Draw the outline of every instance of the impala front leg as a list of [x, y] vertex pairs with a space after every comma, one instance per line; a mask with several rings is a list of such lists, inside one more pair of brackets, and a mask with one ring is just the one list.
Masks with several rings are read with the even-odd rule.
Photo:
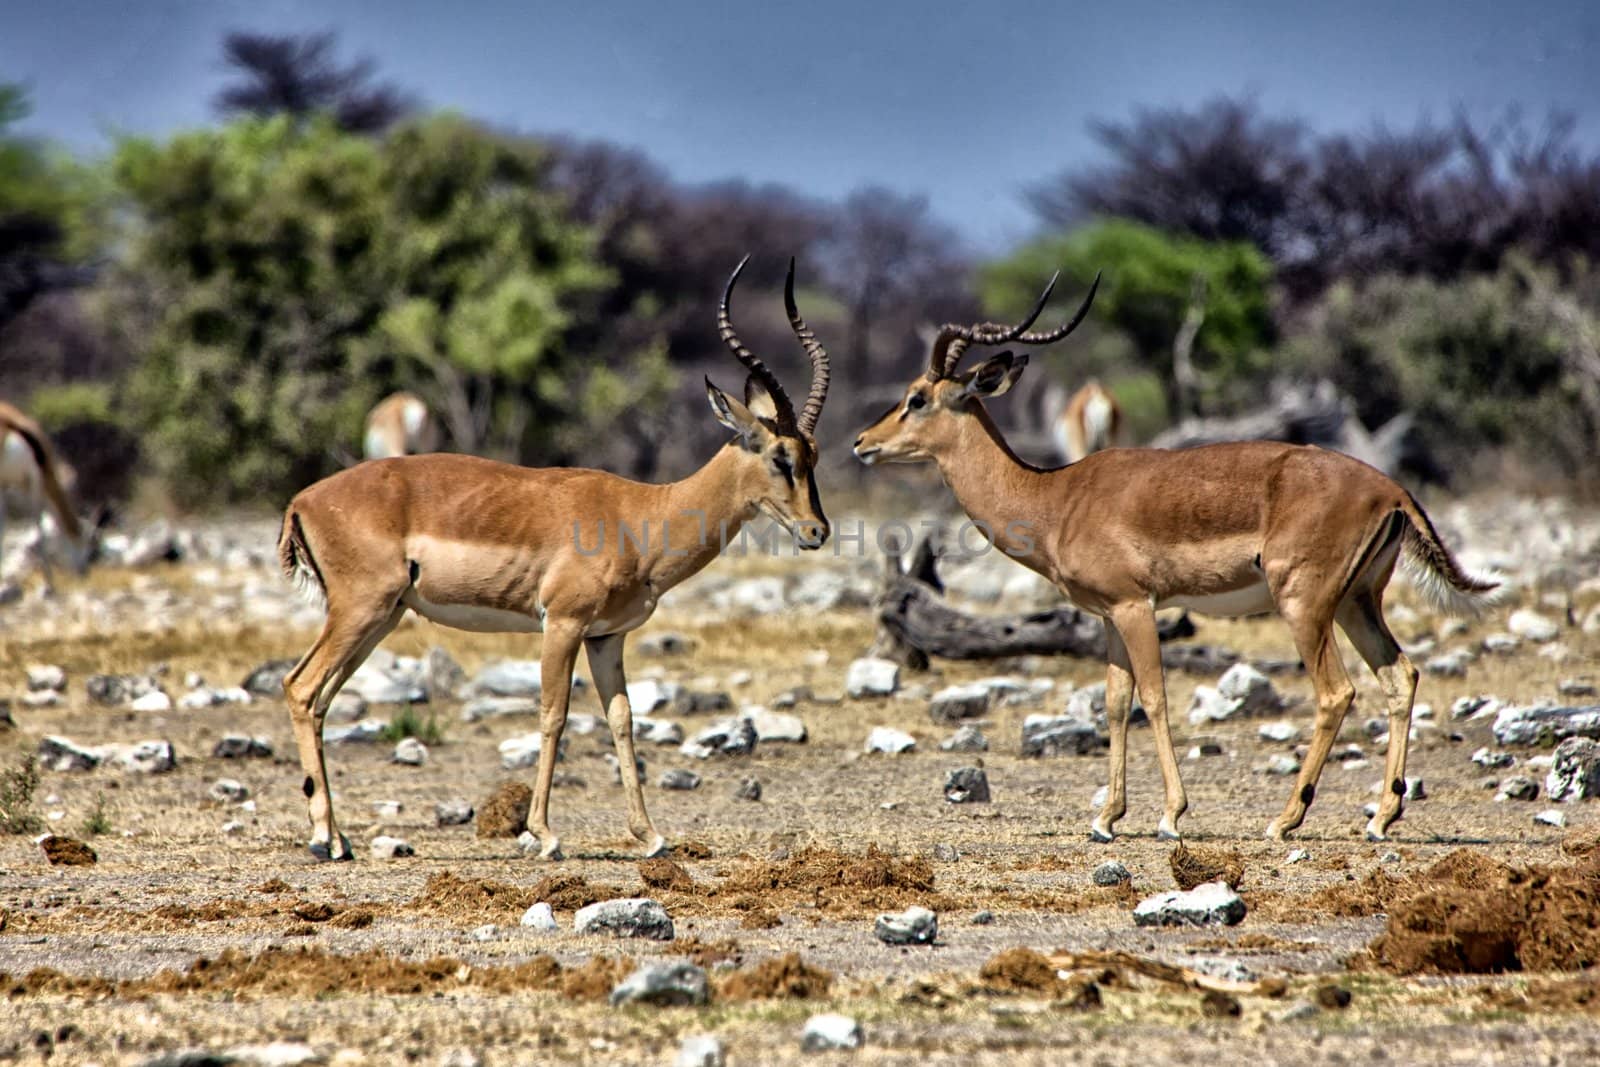
[[1179, 837], [1177, 822], [1188, 806], [1170, 729], [1158, 632], [1153, 608], [1148, 601], [1139, 601], [1114, 611], [1111, 621], [1115, 626], [1125, 647], [1137, 692], [1149, 718], [1163, 781], [1165, 795], [1163, 814], [1158, 824], [1158, 838], [1175, 840]]
[[1108, 667], [1105, 698], [1109, 738], [1109, 778], [1106, 801], [1091, 825], [1091, 837], [1095, 842], [1108, 843], [1114, 839], [1114, 825], [1126, 812], [1126, 752], [1127, 732], [1133, 688], [1133, 677], [1129, 666], [1127, 649], [1114, 627], [1107, 621], [1105, 629], [1108, 646]]
[[616, 634], [587, 639], [585, 644], [592, 675], [610, 729], [626, 799], [630, 832], [646, 846], [646, 859], [667, 852], [666, 839], [657, 831], [647, 814], [634, 746], [631, 706], [627, 697], [623, 657], [625, 634]]
[[578, 648], [582, 640], [582, 624], [570, 619], [557, 622], [548, 620], [541, 659], [541, 746], [532, 808], [529, 818], [530, 828], [541, 841], [541, 858], [556, 860], [563, 859], [558, 838], [551, 830], [548, 819], [548, 808], [559, 744], [567, 718], [572, 676]]

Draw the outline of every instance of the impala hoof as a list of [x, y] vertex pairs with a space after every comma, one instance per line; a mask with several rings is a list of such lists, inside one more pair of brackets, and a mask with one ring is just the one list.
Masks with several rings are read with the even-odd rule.
[[346, 835], [340, 834], [339, 839], [340, 850], [338, 854], [334, 853], [328, 842], [312, 842], [307, 849], [318, 862], [340, 862], [353, 861], [354, 857], [353, 850]]
[[1090, 840], [1095, 843], [1104, 844], [1108, 844], [1114, 842], [1114, 834], [1108, 830], [1104, 830], [1097, 826], [1090, 829], [1089, 836]]
[[1365, 834], [1366, 840], [1371, 843], [1378, 843], [1388, 841], [1387, 834], [1379, 830], [1375, 830], [1369, 826]]
[[1157, 839], [1163, 841], [1177, 841], [1181, 840], [1181, 835], [1175, 830], [1164, 827], [1159, 827], [1157, 833]]
[[660, 857], [668, 855], [671, 850], [665, 838], [658, 834], [645, 852], [643, 858], [648, 859]]

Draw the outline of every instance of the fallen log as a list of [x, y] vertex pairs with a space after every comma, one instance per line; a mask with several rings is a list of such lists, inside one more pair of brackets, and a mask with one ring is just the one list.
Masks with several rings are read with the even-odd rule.
[[1287, 992], [1288, 982], [1279, 976], [1252, 981], [1235, 980], [1217, 977], [1192, 969], [1169, 964], [1120, 951], [1089, 951], [1076, 953], [1059, 952], [1045, 958], [1060, 971], [1111, 969], [1120, 972], [1129, 972], [1143, 977], [1200, 991], [1259, 996], [1274, 998], [1281, 997]]

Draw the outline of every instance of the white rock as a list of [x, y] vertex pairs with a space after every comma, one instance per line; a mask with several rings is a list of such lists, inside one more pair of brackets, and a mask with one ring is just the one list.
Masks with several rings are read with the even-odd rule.
[[1535, 643], [1545, 643], [1553, 640], [1559, 635], [1560, 627], [1554, 620], [1533, 611], [1519, 608], [1510, 615], [1507, 626], [1512, 634]]
[[1521, 645], [1521, 639], [1511, 634], [1498, 633], [1488, 635], [1483, 639], [1482, 646], [1485, 651], [1493, 654], [1506, 655], [1515, 651]]
[[900, 913], [888, 913], [879, 915], [874, 926], [874, 934], [879, 940], [889, 944], [932, 944], [937, 938], [938, 927], [936, 913], [922, 906], [912, 906]]
[[800, 1043], [802, 1051], [811, 1052], [861, 1048], [864, 1041], [864, 1034], [860, 1025], [854, 1018], [834, 1013], [812, 1015], [804, 1025]]
[[558, 927], [551, 905], [545, 902], [539, 902], [530, 906], [522, 916], [519, 922], [522, 927], [543, 931], [555, 931]]
[[1290, 865], [1304, 862], [1310, 859], [1310, 853], [1303, 849], [1295, 849], [1290, 851], [1286, 858], [1285, 863]]
[[674, 1067], [725, 1067], [724, 1051], [720, 1039], [711, 1034], [686, 1035], [681, 1041]]
[[608, 933], [616, 937], [632, 937], [666, 941], [674, 939], [674, 930], [672, 921], [662, 904], [647, 898], [622, 898], [597, 902], [580, 909], [575, 916], [575, 931], [581, 934]]
[[679, 723], [642, 716], [634, 716], [633, 721], [633, 733], [635, 740], [648, 743], [674, 745], [681, 744], [684, 738], [683, 728]]
[[427, 701], [429, 695], [422, 686], [382, 668], [369, 658], [346, 682], [344, 689], [356, 694], [369, 704], [391, 704], [422, 703]]
[[1223, 697], [1236, 703], [1238, 710], [1247, 715], [1267, 714], [1280, 709], [1284, 705], [1267, 676], [1247, 663], [1241, 662], [1235, 664], [1224, 673], [1218, 683], [1218, 691]]
[[684, 1006], [705, 1004], [709, 998], [709, 982], [705, 971], [695, 964], [685, 961], [669, 962], [646, 962], [611, 990], [609, 1001], [613, 1006], [630, 1003], [642, 1003], [666, 1006]]
[[1280, 753], [1271, 757], [1265, 766], [1265, 772], [1271, 775], [1284, 776], [1296, 774], [1300, 769], [1300, 761], [1291, 755]]
[[732, 718], [719, 721], [704, 729], [682, 744], [679, 751], [694, 758], [706, 759], [714, 755], [740, 756], [752, 754], [758, 742], [758, 737], [755, 727], [749, 720], [742, 718]]
[[1293, 723], [1281, 721], [1262, 724], [1258, 730], [1258, 736], [1263, 740], [1274, 742], [1293, 742], [1299, 737], [1300, 731], [1299, 727]]
[[627, 698], [634, 714], [647, 716], [656, 711], [670, 707], [679, 699], [684, 689], [679, 683], [652, 679], [643, 679], [638, 681], [630, 682], [627, 686]]
[[67, 677], [64, 668], [57, 665], [33, 664], [25, 667], [28, 691], [65, 691], [67, 684]]
[[940, 750], [952, 752], [979, 752], [988, 751], [989, 747], [988, 741], [977, 727], [969, 724], [960, 727], [949, 737], [940, 742]]
[[541, 710], [540, 700], [533, 697], [484, 696], [472, 699], [463, 705], [460, 715], [462, 722], [472, 723], [489, 719], [513, 716], [537, 716]]
[[1548, 799], [1558, 802], [1600, 797], [1600, 743], [1585, 737], [1568, 737], [1557, 746], [1545, 784]]
[[501, 742], [498, 747], [502, 769], [511, 770], [533, 767], [537, 764], [542, 745], [542, 735], [537, 732], [514, 736]]
[[103, 762], [130, 772], [148, 774], [165, 773], [174, 770], [176, 766], [175, 752], [170, 742], [163, 740], [150, 740], [131, 745], [113, 745], [103, 747], [100, 751]]
[[905, 732], [889, 727], [880, 726], [872, 729], [867, 738], [864, 749], [868, 753], [900, 754], [914, 751], [916, 744], [915, 738]]
[[424, 766], [427, 762], [429, 753], [427, 748], [421, 741], [414, 737], [406, 737], [396, 744], [392, 757], [392, 762], [412, 766]]
[[391, 819], [398, 818], [404, 810], [403, 803], [396, 800], [380, 800], [372, 802], [372, 809], [375, 817], [379, 819]]
[[470, 933], [471, 940], [482, 942], [488, 942], [496, 940], [501, 936], [500, 928], [494, 924], [483, 924], [473, 929]]
[[1425, 661], [1422, 669], [1428, 674], [1447, 677], [1461, 677], [1466, 675], [1468, 667], [1476, 658], [1470, 649], [1458, 648], [1449, 652], [1432, 657]]
[[1141, 901], [1134, 910], [1134, 922], [1140, 926], [1173, 925], [1235, 925], [1244, 918], [1246, 910], [1244, 903], [1237, 893], [1223, 882], [1204, 883], [1189, 892], [1172, 891], [1156, 895]]
[[987, 685], [977, 684], [949, 686], [935, 693], [930, 701], [929, 710], [930, 719], [936, 723], [953, 723], [964, 719], [981, 717], [988, 712], [993, 698], [993, 690]]
[[268, 1044], [238, 1046], [227, 1051], [225, 1061], [252, 1067], [296, 1067], [300, 1065], [319, 1064], [325, 1062], [325, 1057], [310, 1045], [290, 1042], [275, 1042]]
[[129, 706], [132, 710], [142, 712], [158, 712], [171, 710], [173, 706], [171, 698], [164, 691], [156, 690], [136, 698]]
[[861, 698], [892, 695], [899, 687], [899, 665], [889, 660], [874, 658], [861, 658], [852, 662], [847, 672], [846, 683], [846, 694], [853, 698]]
[[1225, 697], [1217, 690], [1205, 685], [1196, 685], [1187, 714], [1188, 721], [1193, 725], [1200, 725], [1215, 721], [1224, 721], [1233, 716], [1238, 710], [1238, 705]]
[[211, 799], [224, 803], [239, 803], [248, 798], [249, 791], [246, 786], [234, 779], [222, 778], [213, 783], [208, 792]]
[[761, 705], [753, 705], [743, 708], [741, 716], [750, 722], [760, 742], [778, 742], [801, 743], [807, 741], [808, 731], [802, 720], [796, 715], [773, 711]]
[[1558, 828], [1566, 826], [1566, 814], [1558, 809], [1547, 809], [1536, 813], [1533, 817], [1533, 823], [1541, 825], [1547, 825]]
[[329, 728], [325, 725], [323, 735], [325, 744], [361, 744], [374, 742], [384, 733], [388, 726], [387, 720], [363, 720], [341, 727]]
[[369, 847], [372, 856], [376, 859], [389, 859], [414, 856], [415, 852], [412, 846], [401, 838], [385, 835], [379, 835], [371, 840]]
[[86, 771], [95, 769], [101, 762], [101, 756], [97, 751], [79, 745], [67, 738], [54, 735], [49, 735], [41, 739], [37, 751], [38, 767], [46, 771]]

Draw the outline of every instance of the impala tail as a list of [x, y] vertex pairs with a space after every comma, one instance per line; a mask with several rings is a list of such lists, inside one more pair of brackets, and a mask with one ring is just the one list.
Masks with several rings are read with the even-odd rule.
[[320, 571], [306, 541], [298, 513], [291, 507], [286, 513], [278, 544], [281, 571], [305, 602], [318, 607], [326, 607], [326, 586]]
[[1408, 494], [1402, 511], [1408, 521], [1402, 536], [1401, 565], [1411, 583], [1427, 601], [1437, 609], [1452, 615], [1475, 616], [1498, 601], [1502, 589], [1498, 574], [1477, 575], [1466, 571], [1443, 544], [1431, 522], [1412, 496]]

